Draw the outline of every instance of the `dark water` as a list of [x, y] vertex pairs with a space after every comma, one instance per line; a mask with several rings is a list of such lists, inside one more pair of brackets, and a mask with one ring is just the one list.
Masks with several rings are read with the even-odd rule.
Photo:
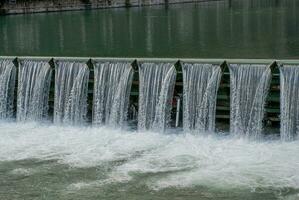
[[77, 56], [106, 56], [129, 57], [187, 57], [210, 58], [299, 58], [299, 0], [225, 0], [224, 1], [210, 2], [195, 4], [189, 4], [173, 5], [168, 7], [158, 6], [139, 8], [84, 11], [8, 16], [0, 16], [0, 55]]

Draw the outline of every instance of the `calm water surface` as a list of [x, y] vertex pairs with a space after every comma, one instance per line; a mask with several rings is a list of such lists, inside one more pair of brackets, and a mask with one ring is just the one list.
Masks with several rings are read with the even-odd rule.
[[193, 4], [174, 5], [169, 7], [157, 6], [140, 8], [82, 11], [10, 16], [0, 17], [0, 55], [72, 56], [107, 56], [130, 57], [188, 57], [211, 58], [299, 58], [299, 1], [295, 0], [226, 0], [222, 1]]

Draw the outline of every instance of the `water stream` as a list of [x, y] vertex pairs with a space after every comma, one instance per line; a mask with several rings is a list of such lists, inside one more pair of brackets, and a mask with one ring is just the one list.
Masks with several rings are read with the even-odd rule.
[[17, 121], [31, 121], [42, 120], [48, 117], [48, 110], [49, 106], [48, 105], [50, 85], [51, 81], [52, 70], [50, 64], [45, 61], [41, 61], [25, 60], [20, 62], [18, 73], [18, 84], [17, 107]]
[[55, 68], [55, 92], [54, 115], [54, 123], [76, 124], [77, 125], [84, 123], [86, 121], [87, 107], [88, 80], [89, 76], [89, 70], [87, 64], [80, 62], [58, 61]]
[[0, 119], [5, 119], [10, 118], [13, 116], [14, 108], [14, 104], [13, 106], [14, 100], [14, 91], [15, 83], [16, 69], [12, 61], [13, 60], [2, 60], [1, 58], [0, 63]]
[[247, 64], [229, 64], [230, 76], [230, 89], [231, 93], [230, 95], [231, 99], [230, 106], [231, 104], [230, 125], [230, 133], [239, 136], [244, 136], [255, 139], [258, 139], [262, 137], [263, 124], [264, 112], [264, 106], [270, 85], [271, 77], [271, 69], [267, 65]]
[[184, 99], [183, 100], [183, 125], [185, 131], [195, 130], [202, 133], [206, 131], [210, 132], [214, 132], [215, 128], [215, 122], [217, 91], [219, 87], [221, 76], [221, 70], [220, 66], [216, 65], [208, 64], [192, 64], [184, 63], [182, 68], [183, 74]]
[[93, 124], [101, 125], [106, 124], [112, 125], [114, 126], [118, 125], [123, 126], [127, 118], [128, 108], [129, 101], [133, 76], [134, 71], [130, 63], [112, 62], [106, 62], [104, 63], [96, 63], [94, 69], [94, 86], [93, 109]]
[[142, 130], [155, 128], [157, 130], [164, 130], [168, 125], [170, 117], [170, 113], [172, 106], [172, 100], [174, 89], [176, 77], [176, 70], [173, 64], [169, 63], [142, 63], [139, 68], [139, 99], [138, 122], [138, 129]]
[[280, 69], [280, 86], [281, 84], [280, 91], [281, 91], [280, 96], [281, 123], [281, 129], [280, 133], [281, 135], [281, 139], [287, 141], [292, 140], [298, 136], [299, 130], [299, 94], [298, 90], [299, 82], [299, 70], [298, 66], [294, 65], [283, 65]]

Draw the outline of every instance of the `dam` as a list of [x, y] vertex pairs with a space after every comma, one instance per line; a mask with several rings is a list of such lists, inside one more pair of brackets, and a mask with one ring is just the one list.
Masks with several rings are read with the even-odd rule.
[[[0, 9], [0, 13], [29, 13], [24, 14], [0, 16], [0, 199], [9, 200], [56, 199], [67, 200], [98, 199], [159, 200], [181, 199], [188, 200], [299, 200], [298, 76], [299, 56], [299, 0], [207, 0], [192, 2], [188, 0], [68, 0], [64, 1], [50, 0], [5, 0], [14, 3]], [[98, 7], [118, 7], [117, 2], [121, 3], [120, 8], [106, 9], [92, 9]], [[82, 10], [61, 12], [64, 8]]]
[[[14, 7], [22, 13], [37, 12], [41, 13], [0, 16], [0, 199], [9, 200], [55, 199], [68, 200], [119, 200], [171, 200], [175, 199], [194, 200], [299, 200], [299, 173], [298, 104], [299, 0], [208, 0], [191, 3], [187, 0], [68, 0], [64, 1], [50, 0], [9, 0], [5, 2], [15, 2], [5, 14], [14, 13]], [[101, 6], [114, 7], [116, 1], [125, 4], [125, 8], [92, 9]], [[79, 2], [71, 8], [83, 11], [54, 12], [50, 11], [62, 11], [64, 6]], [[161, 5], [142, 6], [148, 2]], [[129, 4], [133, 5], [140, 2], [138, 6], [127, 8]], [[0, 13], [5, 9], [2, 2]], [[86, 6], [80, 7], [82, 1]]]
[[159, 132], [171, 128], [182, 128], [186, 131], [196, 134], [207, 134], [219, 131], [228, 131], [231, 135], [257, 140], [265, 136], [264, 130], [268, 128], [280, 131], [280, 138], [285, 141], [294, 140], [298, 135], [298, 97], [296, 88], [299, 77], [299, 60], [229, 59], [174, 59], [142, 58], [96, 58], [74, 57], [0, 57], [0, 85], [1, 89], [0, 108], [0, 119], [15, 119], [19, 122], [30, 121], [50, 121], [56, 124], [77, 125], [92, 124], [96, 126], [107, 125], [117, 127], [124, 127], [129, 121], [139, 130], [155, 130]]

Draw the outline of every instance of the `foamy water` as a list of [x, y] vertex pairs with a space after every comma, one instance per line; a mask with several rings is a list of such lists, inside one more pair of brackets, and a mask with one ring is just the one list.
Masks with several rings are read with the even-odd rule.
[[[253, 191], [259, 188], [276, 188], [280, 189], [287, 188], [299, 189], [299, 141], [288, 142], [272, 141], [255, 142], [242, 139], [214, 136], [199, 136], [188, 134], [165, 134], [149, 132], [136, 132], [117, 129], [82, 127], [60, 127], [52, 125], [42, 125], [33, 123], [25, 124], [2, 122], [0, 126], [0, 161], [6, 162], [35, 159], [42, 160], [56, 160], [61, 164], [65, 164], [73, 168], [88, 168], [117, 163], [107, 175], [107, 178], [90, 182], [76, 182], [68, 186], [68, 189], [78, 189], [120, 182], [128, 182], [138, 177], [146, 175], [151, 175], [144, 179], [144, 183], [152, 190], [159, 190], [164, 188], [175, 187], [183, 188], [197, 186], [203, 186], [221, 188], [248, 188]], [[31, 175], [35, 170], [21, 169], [16, 169], [10, 173]]]

